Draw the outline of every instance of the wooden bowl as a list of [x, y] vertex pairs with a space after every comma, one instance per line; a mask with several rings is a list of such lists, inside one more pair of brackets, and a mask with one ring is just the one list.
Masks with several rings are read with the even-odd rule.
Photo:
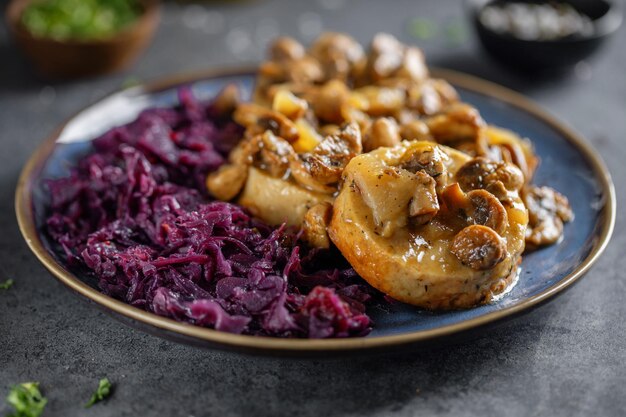
[[7, 9], [6, 18], [9, 29], [26, 56], [31, 60], [37, 69], [42, 75], [55, 78], [72, 78], [96, 75], [113, 72], [124, 68], [131, 64], [141, 51], [143, 51], [151, 39], [159, 21], [159, 5], [158, 0], [138, 0], [143, 10], [137, 20], [110, 38], [89, 40], [58, 40], [33, 36], [21, 22], [22, 13], [32, 0], [12, 0]]

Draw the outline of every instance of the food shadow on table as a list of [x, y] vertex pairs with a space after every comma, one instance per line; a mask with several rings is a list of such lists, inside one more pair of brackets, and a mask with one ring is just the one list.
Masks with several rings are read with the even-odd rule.
[[[217, 404], [199, 394], [193, 407], [199, 410], [204, 406], [215, 406], [222, 402], [230, 405], [232, 414], [251, 415], [279, 415], [281, 410], [299, 408], [303, 415], [361, 415], [375, 411], [384, 412], [399, 412], [410, 409], [419, 410], [421, 406], [429, 407], [447, 392], [470, 386], [478, 381], [486, 385], [482, 388], [496, 394], [504, 390], [482, 377], [498, 364], [503, 372], [516, 373], [516, 367], [532, 362], [541, 346], [539, 342], [545, 335], [545, 327], [551, 323], [550, 317], [558, 313], [556, 306], [547, 305], [525, 317], [496, 328], [479, 338], [454, 345], [400, 354], [396, 353], [374, 357], [357, 356], [332, 360], [291, 360], [234, 355], [227, 353], [204, 354], [204, 351], [193, 351], [189, 357], [185, 348], [165, 342], [159, 344], [164, 351], [155, 354], [169, 360], [168, 369], [179, 368], [172, 383], [183, 382], [176, 375], [212, 375], [212, 378], [199, 378], [194, 390], [198, 393], [209, 392], [218, 400]], [[233, 393], [246, 393], [246, 401], [232, 401]], [[550, 328], [554, 337], [563, 332], [560, 328]], [[158, 362], [158, 356], [150, 359]]]

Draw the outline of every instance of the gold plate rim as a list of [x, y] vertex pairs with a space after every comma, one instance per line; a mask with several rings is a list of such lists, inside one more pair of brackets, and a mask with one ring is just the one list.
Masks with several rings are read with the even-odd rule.
[[[36, 150], [23, 168], [16, 187], [15, 208], [19, 228], [30, 249], [49, 272], [66, 286], [101, 306], [126, 318], [218, 347], [252, 352], [295, 353], [312, 353], [328, 351], [376, 350], [387, 347], [415, 344], [449, 336], [492, 323], [516, 315], [548, 300], [569, 287], [587, 272], [606, 248], [613, 232], [616, 214], [616, 199], [614, 186], [609, 171], [597, 152], [587, 141], [536, 104], [513, 90], [468, 74], [446, 69], [432, 69], [433, 76], [446, 79], [454, 85], [505, 102], [530, 114], [552, 127], [580, 151], [591, 165], [607, 198], [600, 216], [602, 222], [599, 237], [590, 253], [572, 272], [549, 288], [515, 305], [458, 323], [431, 329], [395, 335], [344, 339], [289, 339], [231, 334], [175, 321], [137, 308], [109, 297], [90, 287], [58, 263], [44, 247], [36, 230], [32, 207], [32, 189], [34, 180], [52, 151], [56, 140], [67, 123], [75, 117], [80, 111], [59, 127]], [[218, 69], [171, 76], [141, 85], [147, 92], [160, 90], [200, 80], [255, 72], [255, 67]]]

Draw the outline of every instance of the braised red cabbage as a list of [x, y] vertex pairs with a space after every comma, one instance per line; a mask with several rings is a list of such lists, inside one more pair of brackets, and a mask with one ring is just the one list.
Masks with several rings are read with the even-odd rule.
[[86, 269], [98, 279], [98, 286], [103, 293], [142, 309], [180, 321], [228, 332], [256, 335], [317, 338], [363, 336], [371, 330], [371, 321], [364, 310], [375, 291], [361, 280], [340, 255], [328, 251], [312, 250], [299, 242], [297, 231], [283, 227], [273, 228], [253, 218], [242, 208], [230, 203], [211, 201], [205, 193], [204, 181], [207, 173], [219, 167], [243, 132], [230, 118], [219, 115], [212, 103], [198, 102], [186, 88], [179, 92], [181, 105], [173, 108], [156, 108], [143, 111], [134, 122], [111, 130], [93, 142], [94, 152], [81, 159], [68, 177], [49, 181], [50, 203], [47, 231], [62, 249], [70, 264]]

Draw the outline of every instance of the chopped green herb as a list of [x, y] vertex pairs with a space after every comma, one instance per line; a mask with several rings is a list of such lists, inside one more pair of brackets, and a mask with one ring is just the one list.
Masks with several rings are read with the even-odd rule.
[[9, 288], [13, 286], [14, 282], [12, 279], [8, 279], [0, 283], [0, 289], [4, 290], [8, 290]]
[[12, 387], [7, 397], [7, 403], [11, 405], [16, 411], [6, 417], [39, 417], [42, 413], [48, 400], [43, 397], [39, 389], [39, 382], [27, 382]]
[[124, 89], [133, 87], [141, 84], [141, 79], [137, 77], [133, 76], [130, 76], [123, 80], [121, 87]]
[[41, 0], [29, 2], [21, 17], [22, 24], [35, 36], [60, 40], [75, 39], [85, 40], [90, 39], [101, 39], [111, 37], [137, 19], [141, 13], [141, 9], [137, 0]]
[[437, 31], [437, 27], [435, 23], [427, 19], [423, 18], [414, 18], [409, 24], [409, 33], [413, 36], [419, 39], [423, 40], [432, 38], [436, 35]]
[[87, 409], [96, 403], [106, 398], [110, 395], [112, 386], [108, 378], [104, 378], [99, 381], [98, 388], [92, 396], [88, 403], [85, 406]]
[[460, 45], [464, 43], [467, 37], [466, 29], [463, 23], [459, 22], [454, 22], [445, 26], [445, 32], [446, 38], [448, 43], [454, 45]]

